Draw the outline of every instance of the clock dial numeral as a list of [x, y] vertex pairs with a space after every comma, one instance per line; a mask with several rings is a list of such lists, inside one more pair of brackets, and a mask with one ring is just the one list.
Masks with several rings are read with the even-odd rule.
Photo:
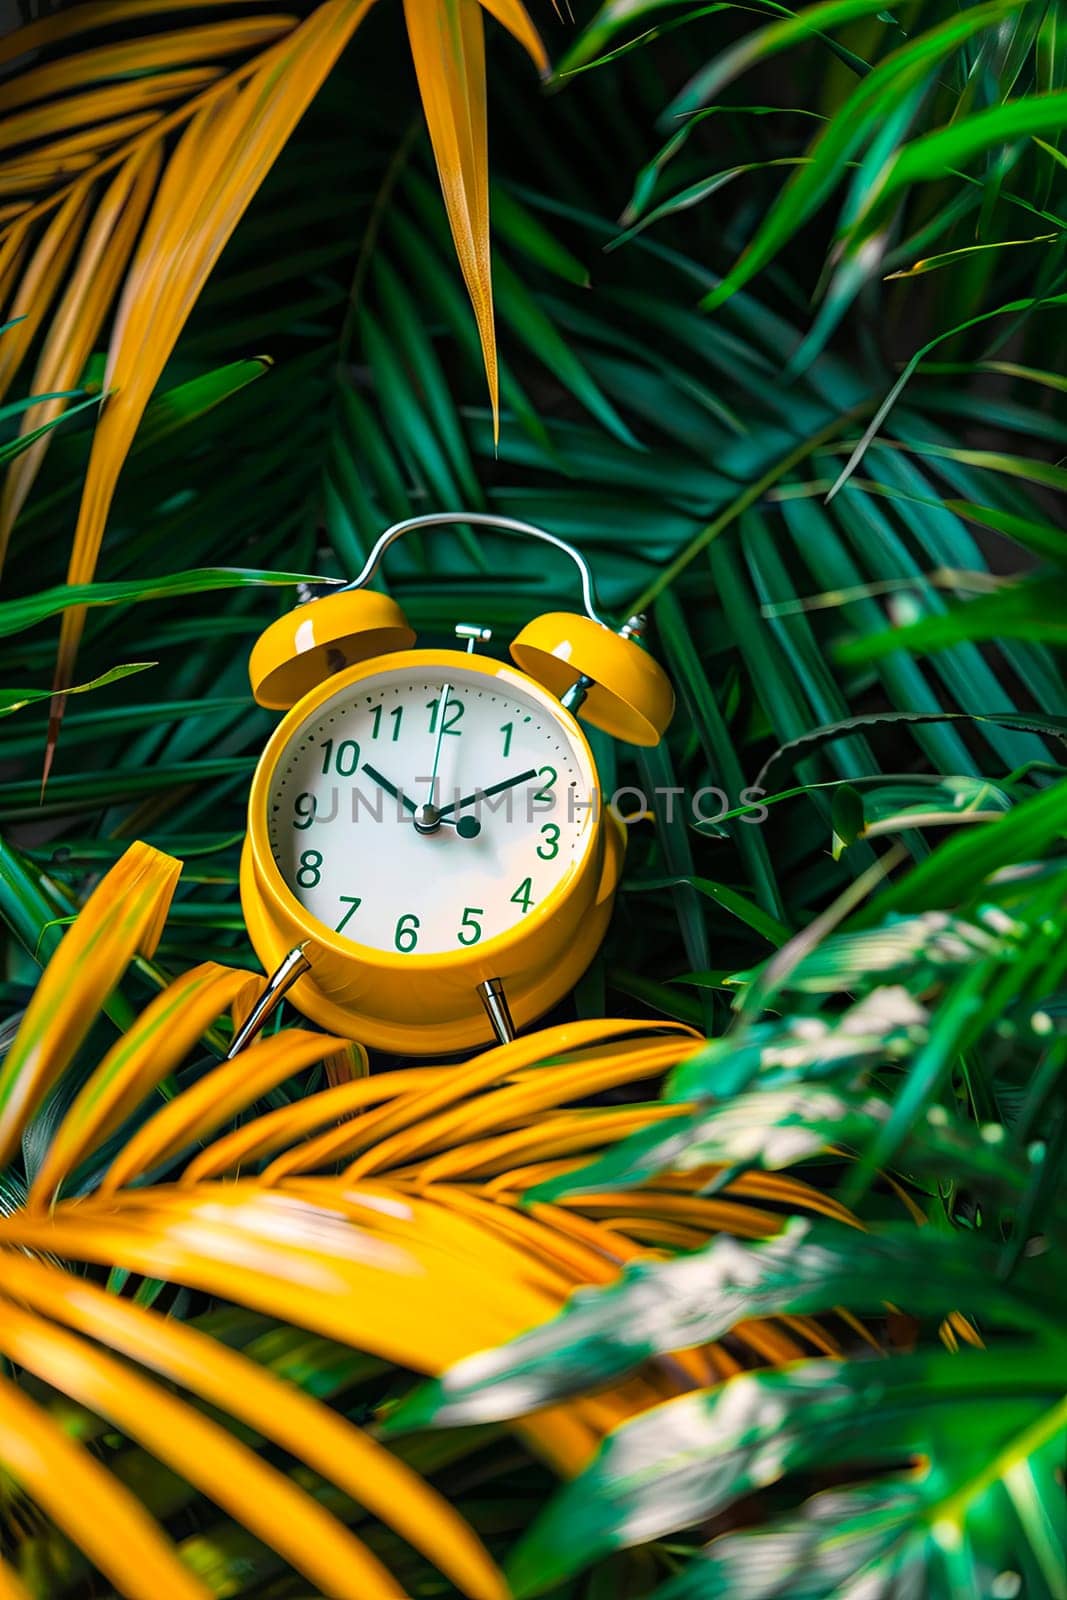
[[[396, 743], [400, 736], [404, 706], [400, 705], [395, 707], [387, 714], [392, 723], [391, 742]], [[379, 704], [371, 708], [372, 729], [371, 738], [376, 742], [379, 738], [382, 726], [384, 707]]]
[[477, 919], [485, 915], [484, 908], [474, 907], [468, 907], [464, 909], [460, 927], [457, 933], [457, 940], [464, 945], [472, 945], [478, 942], [483, 934], [481, 924]]
[[552, 801], [552, 791], [558, 777], [557, 769], [549, 765], [544, 765], [538, 769], [538, 775], [543, 781], [540, 787], [533, 796], [534, 803], [545, 805]]
[[403, 953], [409, 953], [417, 947], [420, 922], [419, 917], [411, 912], [403, 915], [398, 919], [394, 935], [395, 948]]
[[[462, 730], [457, 726], [462, 719], [465, 709], [465, 703], [459, 700], [451, 699], [448, 703], [445, 713], [443, 728], [444, 734], [459, 735]], [[437, 734], [437, 719], [440, 700], [438, 698], [426, 703], [426, 709], [430, 712], [429, 731], [432, 736]]]
[[312, 792], [303, 792], [296, 797], [294, 808], [293, 826], [298, 829], [305, 830], [311, 827], [315, 819], [318, 805], [317, 798]]
[[561, 830], [559, 826], [553, 823], [546, 823], [541, 826], [540, 831], [544, 843], [538, 845], [536, 851], [537, 856], [546, 861], [554, 860], [559, 852], [559, 841]]
[[534, 903], [532, 895], [532, 879], [528, 876], [519, 885], [510, 897], [510, 901], [520, 906], [524, 916]]
[[316, 850], [310, 849], [303, 852], [300, 857], [296, 878], [298, 886], [305, 888], [312, 888], [317, 886], [320, 881], [323, 858], [322, 853]]
[[335, 931], [339, 932], [343, 931], [348, 922], [362, 903], [362, 898], [348, 895], [339, 895], [338, 898], [341, 904], [346, 905], [347, 909], [343, 914], [340, 920], [335, 926]]
[[504, 758], [508, 757], [510, 753], [511, 744], [514, 732], [514, 723], [510, 721], [501, 726], [500, 731], [503, 736], [503, 747], [502, 754]]
[[351, 777], [359, 766], [360, 756], [360, 747], [356, 741], [349, 739], [341, 741], [334, 749], [334, 739], [328, 738], [322, 742], [323, 755], [322, 774], [327, 775], [332, 771], [343, 777]]

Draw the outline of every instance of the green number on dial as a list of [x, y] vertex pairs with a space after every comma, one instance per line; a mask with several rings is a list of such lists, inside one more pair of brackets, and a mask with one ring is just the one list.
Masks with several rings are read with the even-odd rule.
[[551, 792], [558, 778], [557, 769], [547, 765], [541, 767], [538, 772], [538, 776], [543, 780], [541, 787], [536, 791], [533, 797], [534, 802], [544, 805], [550, 803], [552, 799]]
[[394, 937], [395, 947], [403, 953], [409, 953], [416, 947], [418, 940], [418, 930], [420, 926], [420, 920], [417, 915], [410, 913], [401, 916], [397, 923]]
[[[445, 734], [458, 735], [461, 730], [456, 726], [462, 718], [465, 710], [465, 703], [455, 700], [449, 700], [446, 710], [443, 730]], [[430, 713], [429, 733], [434, 736], [437, 731], [437, 716], [439, 701], [435, 699], [427, 703], [426, 708]]]
[[[388, 713], [393, 722], [392, 742], [396, 742], [399, 737], [403, 710], [403, 706], [397, 706]], [[372, 708], [371, 715], [373, 721], [372, 740], [378, 740], [382, 724], [383, 708], [380, 704]]]
[[503, 757], [507, 758], [510, 754], [510, 750], [514, 729], [514, 723], [509, 721], [501, 726], [499, 730], [503, 735]]
[[317, 887], [321, 877], [321, 870], [323, 859], [321, 852], [314, 850], [308, 850], [301, 853], [296, 879], [298, 886], [305, 888]]
[[340, 776], [348, 777], [354, 774], [359, 764], [360, 756], [360, 747], [355, 740], [344, 740], [334, 749], [334, 742], [331, 738], [321, 742], [323, 753], [322, 773], [326, 775], [330, 772], [332, 763], [333, 770]]
[[338, 896], [340, 903], [347, 905], [347, 909], [334, 929], [339, 932], [343, 930], [350, 919], [362, 903], [361, 898], [347, 895]]
[[510, 897], [511, 902], [520, 905], [524, 914], [528, 912], [534, 902], [532, 898], [532, 878], [526, 877]]
[[558, 842], [561, 830], [559, 826], [553, 823], [546, 823], [540, 827], [540, 832], [545, 842], [537, 847], [536, 854], [542, 859], [548, 861], [553, 860], [559, 852]]
[[298, 795], [294, 803], [294, 813], [293, 826], [298, 829], [305, 830], [311, 827], [315, 819], [317, 808], [317, 798], [313, 793], [305, 792]]
[[464, 911], [457, 937], [458, 941], [464, 945], [473, 945], [481, 939], [482, 929], [480, 922], [476, 920], [484, 915], [484, 908], [467, 907]]

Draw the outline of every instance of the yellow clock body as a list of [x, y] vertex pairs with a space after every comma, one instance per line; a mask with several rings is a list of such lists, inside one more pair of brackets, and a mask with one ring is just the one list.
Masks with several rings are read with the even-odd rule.
[[518, 667], [467, 651], [393, 648], [328, 675], [301, 696], [275, 731], [258, 765], [251, 789], [247, 840], [241, 866], [241, 898], [252, 944], [269, 972], [298, 944], [311, 966], [290, 991], [297, 1008], [329, 1030], [392, 1053], [443, 1055], [485, 1043], [494, 1035], [478, 987], [499, 979], [517, 1028], [534, 1021], [567, 993], [588, 965], [606, 931], [624, 852], [624, 831], [602, 797], [593, 756], [578, 722], [555, 695]]
[[[241, 869], [241, 899], [251, 940], [270, 977], [230, 1050], [242, 1049], [286, 992], [307, 1016], [333, 1032], [394, 1053], [441, 1056], [512, 1036], [563, 998], [587, 967], [606, 931], [624, 854], [625, 830], [602, 796], [593, 756], [575, 716], [632, 745], [656, 745], [669, 723], [675, 704], [670, 682], [639, 643], [645, 619], [634, 615], [616, 631], [597, 610], [591, 571], [580, 551], [542, 528], [491, 512], [444, 512], [406, 519], [381, 533], [357, 578], [279, 618], [256, 640], [248, 667], [257, 703], [287, 712], [256, 767]], [[481, 625], [455, 624], [468, 649], [413, 649], [415, 635], [396, 600], [369, 587], [389, 546], [407, 533], [458, 524], [491, 528], [531, 540], [571, 561], [580, 573], [583, 610], [534, 616], [509, 644], [513, 665], [473, 652], [491, 633]]]

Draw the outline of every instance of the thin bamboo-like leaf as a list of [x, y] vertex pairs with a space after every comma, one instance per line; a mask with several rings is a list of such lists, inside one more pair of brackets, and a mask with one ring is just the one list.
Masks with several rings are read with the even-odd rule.
[[1055, 234], [1046, 234], [1019, 240], [1001, 240], [962, 247], [917, 260], [908, 267], [899, 269], [886, 275], [886, 281], [911, 278], [952, 266], [977, 254], [1024, 246], [1056, 242], [1062, 236]]
[[[888, 107], [900, 107], [904, 95], [918, 91], [941, 61], [982, 29], [993, 26], [1014, 8], [1017, 0], [990, 0], [919, 34], [917, 38], [904, 43], [861, 80], [845, 103], [817, 135], [811, 147], [810, 160], [785, 186], [736, 265], [702, 303], [709, 310], [726, 300], [782, 249], [840, 181], [846, 163], [859, 147], [865, 131], [882, 123]], [[722, 59], [724, 72], [729, 62], [750, 60], [760, 42], [797, 36], [788, 22], [774, 24], [734, 48]], [[813, 13], [830, 7], [815, 6]]]
[[0, 464], [5, 464], [16, 459], [32, 447], [38, 440], [81, 412], [99, 407], [100, 402], [99, 397], [92, 395], [83, 400], [69, 405], [62, 413], [39, 425], [30, 432], [0, 446]]
[[98, 1147], [155, 1087], [179, 1066], [195, 1043], [227, 1007], [240, 1008], [263, 983], [254, 974], [208, 962], [192, 969], [162, 991], [109, 1051], [74, 1100], [55, 1133], [33, 1183], [27, 1203], [31, 1208], [47, 1204], [71, 1169]]
[[140, 842], [134, 844], [103, 878], [64, 937], [31, 998], [13, 1044], [0, 1071], [0, 1169], [8, 1163], [24, 1127], [45, 1094], [66, 1067], [91, 1026], [100, 1007], [117, 984], [135, 952], [150, 956], [157, 946], [182, 863]]
[[[340, 1600], [403, 1600], [403, 1592], [370, 1550], [315, 1500], [222, 1427], [160, 1385], [80, 1338], [9, 1302], [0, 1307], [0, 1348], [7, 1357], [72, 1399], [103, 1416], [192, 1483], [309, 1578]], [[115, 1542], [122, 1542], [123, 1525], [110, 1529]]]
[[899, 648], [924, 653], [951, 647], [961, 641], [1017, 638], [1061, 644], [1067, 643], [1067, 579], [1061, 576], [1028, 581], [953, 607], [942, 613], [918, 617], [915, 621], [862, 638], [846, 641], [838, 649], [838, 660], [852, 664], [874, 660]]
[[[115, 682], [158, 665], [154, 661], [122, 664], [106, 671], [87, 683], [74, 686], [67, 692], [73, 694], [91, 692]], [[51, 698], [51, 690], [0, 689], [0, 717], [7, 716], [31, 704]]]
[[499, 395], [489, 242], [488, 177], [484, 28], [480, 0], [404, 0], [405, 18], [423, 106], [457, 255], [473, 308], [481, 342], [496, 438], [499, 432]]
[[521, 0], [480, 0], [484, 9], [510, 31], [527, 52], [543, 78], [548, 76], [549, 69], [548, 58], [543, 44]]
[[[921, 364], [924, 357], [942, 342], [974, 326], [1007, 314], [1028, 313], [1057, 306], [1067, 305], [1067, 294], [1061, 293], [1042, 299], [1029, 298], [1016, 300], [991, 310], [982, 312], [928, 341], [910, 358], [874, 415], [860, 440], [854, 448], [827, 496], [827, 502], [834, 498], [856, 470], [902, 391]], [[1035, 481], [1042, 481], [1042, 469], [1052, 476], [1052, 486], [1059, 487], [1060, 471], [1057, 467], [1047, 468], [1044, 463], [1035, 462], [1022, 470], [1031, 470]], [[1067, 122], [1067, 95], [1063, 95], [1065, 119]]]
[[291, 1076], [309, 1066], [334, 1060], [367, 1072], [366, 1052], [357, 1044], [300, 1029], [290, 1029], [252, 1044], [233, 1060], [222, 1065], [168, 1103], [131, 1136], [113, 1162], [101, 1184], [100, 1194], [109, 1194], [215, 1129]]
[[149, 405], [135, 442], [134, 453], [154, 446], [174, 432], [207, 413], [249, 384], [266, 375], [274, 367], [270, 356], [261, 355], [232, 362], [176, 386], [156, 396]]
[[1047, 717], [1040, 714], [1012, 713], [890, 711], [862, 713], [839, 722], [816, 728], [779, 746], [766, 760], [757, 775], [754, 788], [766, 790], [770, 770], [783, 760], [793, 763], [802, 751], [809, 751], [822, 744], [850, 734], [857, 729], [902, 723], [989, 722], [1053, 737], [1067, 742], [1067, 719], [1060, 717]]
[[6, 1289], [45, 1315], [99, 1341], [194, 1392], [198, 1398], [243, 1421], [323, 1475], [425, 1553], [468, 1594], [483, 1600], [504, 1600], [500, 1575], [469, 1527], [419, 1475], [342, 1416], [215, 1339], [170, 1317], [164, 1317], [37, 1263], [7, 1252], [0, 1261], [0, 1278]]
[[129, 1600], [157, 1600], [164, 1594], [171, 1600], [211, 1600], [210, 1593], [180, 1561], [173, 1546], [140, 1504], [101, 1464], [7, 1378], [0, 1376], [0, 1460], [8, 1471]]
[[1062, 529], [1051, 522], [1039, 522], [1032, 517], [1025, 517], [998, 507], [981, 506], [960, 500], [945, 500], [945, 507], [963, 518], [1007, 536], [1042, 558], [1062, 567], [1067, 566], [1067, 536]]
[[906, 144], [865, 197], [861, 220], [869, 227], [874, 214], [881, 214], [894, 195], [911, 184], [941, 177], [955, 168], [963, 166], [991, 147], [1043, 131], [1052, 132], [1067, 126], [1067, 95], [1066, 91], [1031, 95], [990, 107], [918, 137]]
[[248, 586], [293, 586], [302, 582], [314, 583], [324, 581], [314, 575], [240, 568], [217, 568], [181, 572], [158, 578], [108, 581], [71, 587], [65, 586], [40, 590], [24, 598], [0, 602], [0, 638], [22, 631], [52, 616], [61, 614], [72, 606], [88, 607], [135, 603]]

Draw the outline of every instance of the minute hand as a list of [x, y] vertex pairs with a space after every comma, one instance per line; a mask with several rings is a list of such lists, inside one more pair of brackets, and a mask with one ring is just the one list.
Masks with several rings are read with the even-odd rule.
[[519, 774], [483, 789], [477, 790], [473, 793], [440, 809], [439, 816], [443, 817], [477, 802], [494, 796], [539, 776], [538, 769], [529, 769]]

